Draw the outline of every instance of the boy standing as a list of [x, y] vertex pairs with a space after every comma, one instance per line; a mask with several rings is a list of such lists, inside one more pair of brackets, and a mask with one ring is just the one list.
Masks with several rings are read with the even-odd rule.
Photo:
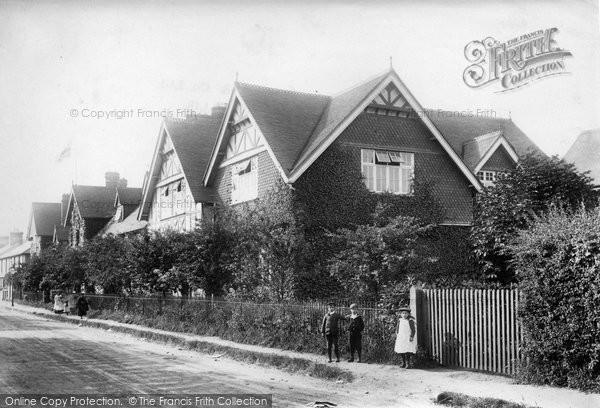
[[351, 314], [345, 318], [349, 319], [350, 323], [348, 327], [350, 347], [350, 352], [351, 356], [348, 362], [353, 362], [355, 351], [358, 355], [357, 363], [361, 363], [361, 356], [362, 346], [361, 344], [362, 332], [364, 328], [364, 322], [362, 316], [358, 312], [358, 308], [356, 304], [351, 304], [350, 307]]
[[336, 356], [336, 362], [340, 362], [339, 347], [339, 324], [340, 320], [344, 320], [344, 317], [339, 314], [334, 308], [334, 303], [328, 303], [328, 312], [323, 319], [321, 331], [323, 335], [327, 339], [328, 351], [329, 362], [332, 363], [332, 345]]

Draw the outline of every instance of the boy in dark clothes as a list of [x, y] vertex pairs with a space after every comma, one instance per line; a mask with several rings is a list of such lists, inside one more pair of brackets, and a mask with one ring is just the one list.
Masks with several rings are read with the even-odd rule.
[[348, 328], [349, 334], [350, 348], [350, 352], [351, 356], [348, 362], [354, 362], [354, 354], [356, 350], [358, 357], [357, 363], [361, 363], [361, 356], [362, 346], [361, 342], [362, 336], [362, 332], [364, 328], [364, 322], [362, 317], [358, 313], [358, 309], [356, 304], [351, 304], [350, 307], [351, 315], [346, 317], [350, 322]]
[[338, 313], [338, 312], [334, 310], [334, 303], [328, 303], [328, 312], [323, 319], [321, 333], [322, 331], [323, 336], [327, 338], [328, 350], [329, 362], [332, 363], [332, 356], [331, 352], [333, 346], [336, 357], [336, 362], [340, 362], [339, 347], [338, 343], [339, 341], [339, 324], [340, 320], [346, 319]]

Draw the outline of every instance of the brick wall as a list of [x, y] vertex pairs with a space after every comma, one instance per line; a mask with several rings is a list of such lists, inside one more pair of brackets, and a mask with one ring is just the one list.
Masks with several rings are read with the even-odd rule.
[[367, 114], [361, 114], [340, 136], [335, 142], [347, 146], [351, 151], [356, 161], [356, 167], [361, 168], [360, 148], [365, 148], [409, 152], [414, 153], [414, 175], [416, 183], [429, 181], [432, 185], [432, 192], [446, 211], [444, 223], [472, 223], [473, 200], [469, 181], [421, 121], [416, 119], [399, 118]]
[[[258, 154], [257, 167], [258, 165], [258, 199], [263, 198], [270, 188], [274, 186], [276, 182], [281, 176], [272, 159], [267, 151], [263, 151]], [[226, 204], [230, 204], [231, 192], [231, 165], [223, 168], [218, 169], [215, 176], [214, 186], [221, 203]]]

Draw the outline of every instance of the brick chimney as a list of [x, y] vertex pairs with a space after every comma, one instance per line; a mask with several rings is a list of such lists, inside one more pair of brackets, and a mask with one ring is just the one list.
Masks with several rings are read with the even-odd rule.
[[126, 188], [128, 184], [128, 182], [126, 178], [120, 178], [118, 183], [118, 187], [121, 188]]
[[220, 104], [213, 106], [211, 109], [211, 115], [214, 117], [223, 117], [221, 116], [225, 113], [227, 106], [224, 104]]
[[110, 171], [105, 173], [105, 175], [106, 187], [115, 188], [117, 188], [119, 184], [119, 176], [120, 176], [118, 172], [112, 172]]
[[10, 232], [9, 237], [9, 244], [10, 246], [14, 246], [19, 245], [23, 243], [23, 232], [16, 231], [14, 232]]

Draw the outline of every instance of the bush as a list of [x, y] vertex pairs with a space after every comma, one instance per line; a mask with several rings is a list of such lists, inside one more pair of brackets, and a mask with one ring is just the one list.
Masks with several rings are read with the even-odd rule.
[[588, 208], [597, 205], [598, 195], [593, 188], [592, 179], [584, 173], [579, 173], [573, 165], [553, 157], [530, 155], [522, 160], [514, 171], [500, 177], [493, 187], [488, 188], [478, 195], [474, 213], [474, 220], [471, 236], [475, 256], [484, 278], [503, 283], [509, 283], [515, 280], [514, 271], [511, 267], [512, 255], [508, 249], [512, 242], [521, 231], [530, 227], [533, 217], [541, 215], [553, 205], [559, 205], [569, 209], [575, 209], [583, 203]]
[[517, 241], [511, 248], [515, 258], [514, 267], [520, 275], [522, 296], [519, 312], [523, 323], [524, 337], [523, 351], [525, 359], [519, 375], [523, 381], [600, 391], [600, 211], [586, 212], [582, 209], [572, 215], [561, 209], [553, 209], [546, 215], [536, 220], [530, 230], [521, 232]]

